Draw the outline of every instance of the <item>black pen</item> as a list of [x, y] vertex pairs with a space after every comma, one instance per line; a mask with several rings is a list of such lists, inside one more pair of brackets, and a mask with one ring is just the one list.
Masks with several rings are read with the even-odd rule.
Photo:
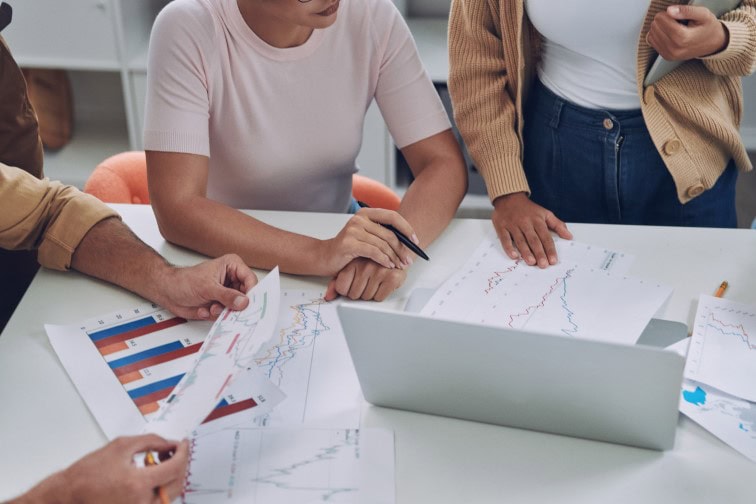
[[[393, 226], [389, 224], [380, 223], [380, 225], [384, 227], [393, 232], [401, 243], [403, 244], [413, 252], [424, 260], [429, 261], [429, 258], [425, 252], [400, 231]], [[362, 208], [371, 208], [365, 202], [357, 201], [358, 205]]]

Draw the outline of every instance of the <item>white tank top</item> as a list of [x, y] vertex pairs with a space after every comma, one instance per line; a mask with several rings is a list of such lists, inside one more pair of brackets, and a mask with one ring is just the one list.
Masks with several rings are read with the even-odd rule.
[[525, 0], [526, 12], [533, 25], [543, 37], [542, 58], [538, 68], [539, 78], [547, 88], [564, 99], [586, 108], [623, 110], [640, 108], [636, 79], [636, 52], [640, 31], [651, 0]]

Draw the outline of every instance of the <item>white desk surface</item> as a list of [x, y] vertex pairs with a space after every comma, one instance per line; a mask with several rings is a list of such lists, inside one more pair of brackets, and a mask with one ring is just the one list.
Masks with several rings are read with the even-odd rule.
[[[750, 503], [756, 502], [756, 465], [682, 416], [674, 449], [663, 453], [609, 444], [363, 405], [363, 426], [384, 427], [395, 431], [397, 499], [398, 504], [518, 502], [561, 503]], [[0, 500], [17, 495], [48, 474], [64, 467], [106, 441], [50, 347], [42, 323], [68, 324], [139, 303], [137, 296], [76, 273], [61, 273], [44, 270], [38, 274], [0, 339]], [[698, 293], [712, 293], [723, 279], [731, 281], [726, 297], [756, 305], [756, 231], [584, 225], [570, 225], [576, 240], [619, 249], [637, 256], [631, 273], [669, 283], [676, 289], [661, 318], [692, 323]], [[399, 309], [411, 288], [436, 286], [466, 260], [491, 222], [482, 220], [458, 220], [429, 248], [430, 262], [417, 261], [404, 286], [385, 303]], [[160, 237], [150, 207], [117, 205], [126, 222], [147, 242], [178, 265], [198, 262], [199, 256], [168, 244]], [[256, 216], [276, 226], [321, 237], [333, 236], [347, 219], [346, 215], [273, 212], [252, 212]], [[324, 287], [325, 279], [282, 276], [283, 288]]]

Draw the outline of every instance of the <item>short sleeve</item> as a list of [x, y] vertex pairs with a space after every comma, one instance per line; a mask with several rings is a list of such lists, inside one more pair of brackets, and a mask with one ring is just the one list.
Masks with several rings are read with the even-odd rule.
[[372, 26], [373, 36], [379, 52], [380, 62], [375, 98], [394, 141], [399, 149], [451, 128], [450, 121], [441, 101], [419, 57], [416, 45], [407, 25], [395, 6], [389, 0], [378, 0], [373, 11]]
[[208, 77], [212, 63], [213, 39], [213, 17], [199, 2], [171, 2], [160, 14], [155, 21], [150, 39], [144, 133], [144, 150], [187, 153], [209, 156], [209, 104]]

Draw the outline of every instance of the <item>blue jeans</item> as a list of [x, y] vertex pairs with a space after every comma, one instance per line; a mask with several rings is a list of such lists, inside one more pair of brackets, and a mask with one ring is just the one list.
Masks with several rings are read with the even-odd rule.
[[640, 110], [619, 111], [586, 109], [561, 99], [537, 81], [533, 87], [525, 110], [524, 133], [524, 166], [533, 201], [552, 211], [559, 218], [568, 222], [711, 227], [738, 227], [735, 204], [736, 166], [731, 161], [713, 188], [683, 205], [679, 202], [674, 181], [650, 137]]

